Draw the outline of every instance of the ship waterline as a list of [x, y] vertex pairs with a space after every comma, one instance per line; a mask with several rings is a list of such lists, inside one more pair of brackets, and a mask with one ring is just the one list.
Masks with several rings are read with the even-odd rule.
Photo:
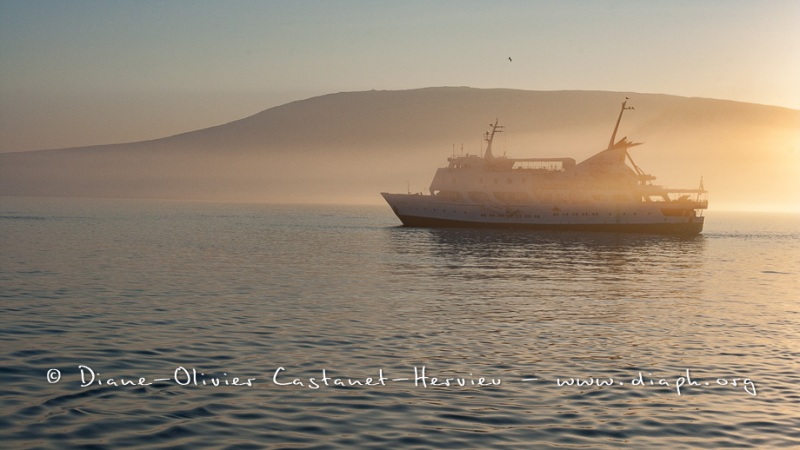
[[492, 153], [492, 143], [496, 133], [504, 131], [496, 120], [485, 137], [487, 145], [482, 155], [470, 155], [448, 158], [449, 166], [437, 170], [427, 194], [381, 194], [404, 225], [420, 227], [464, 227], [657, 233], [698, 235], [703, 229], [704, 219], [702, 212], [708, 205], [702, 181], [697, 189], [670, 189], [653, 183], [656, 177], [646, 173], [634, 163], [627, 149], [641, 144], [623, 138], [616, 142], [616, 135], [623, 112], [628, 108], [625, 101], [622, 105], [618, 119], [607, 148], [577, 164], [573, 158], [519, 158], [495, 157]]

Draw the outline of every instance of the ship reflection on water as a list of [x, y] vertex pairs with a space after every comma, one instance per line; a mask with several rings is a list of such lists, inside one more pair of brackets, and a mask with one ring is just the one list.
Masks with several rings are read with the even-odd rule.
[[[556, 320], [570, 327], [575, 326], [571, 320], [580, 317], [612, 323], [623, 321], [650, 323], [655, 327], [683, 328], [680, 311], [701, 304], [704, 292], [706, 237], [699, 235], [690, 237], [588, 232], [531, 232], [512, 230], [423, 228], [396, 227], [387, 230], [387, 240], [396, 259], [390, 270], [399, 278], [417, 276], [415, 284], [405, 280], [398, 283], [416, 285], [417, 296], [435, 292], [441, 299], [449, 299], [450, 314], [474, 316], [474, 321], [500, 315], [509, 320], [534, 324], [540, 321]], [[419, 278], [420, 273], [431, 276]]]

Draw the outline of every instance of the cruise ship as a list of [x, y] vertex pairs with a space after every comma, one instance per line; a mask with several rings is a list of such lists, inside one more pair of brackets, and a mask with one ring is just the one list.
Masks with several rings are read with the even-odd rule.
[[618, 232], [695, 235], [701, 233], [704, 223], [703, 210], [708, 207], [707, 194], [701, 177], [698, 189], [671, 189], [653, 183], [656, 177], [646, 173], [635, 164], [628, 151], [632, 147], [640, 145], [624, 137], [616, 142], [616, 136], [624, 111], [629, 110], [626, 99], [623, 103], [607, 148], [579, 163], [568, 157], [546, 158], [511, 158], [493, 155], [492, 145], [495, 136], [504, 130], [496, 119], [485, 135], [486, 147], [482, 155], [468, 155], [448, 158], [449, 165], [437, 170], [427, 194], [381, 194], [405, 227], [455, 227]]

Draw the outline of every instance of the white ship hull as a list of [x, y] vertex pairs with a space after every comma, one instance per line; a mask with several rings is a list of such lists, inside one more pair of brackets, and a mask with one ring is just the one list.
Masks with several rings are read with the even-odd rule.
[[530, 204], [503, 205], [491, 204], [457, 203], [442, 201], [431, 195], [381, 193], [404, 226], [415, 227], [455, 227], [547, 230], [625, 232], [694, 235], [702, 232], [704, 217], [695, 215], [691, 210], [668, 210], [665, 216], [663, 204], [654, 203], [627, 206], [595, 204], [562, 206], [558, 207]]

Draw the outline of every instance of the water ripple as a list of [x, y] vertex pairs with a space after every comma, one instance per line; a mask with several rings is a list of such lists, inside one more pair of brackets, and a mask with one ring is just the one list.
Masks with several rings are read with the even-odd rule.
[[[790, 448], [800, 446], [800, 374], [800, 311], [797, 306], [800, 241], [795, 226], [763, 228], [730, 221], [694, 239], [606, 234], [407, 229], [395, 226], [389, 210], [372, 208], [265, 206], [132, 202], [122, 207], [100, 201], [40, 203], [28, 199], [0, 213], [0, 328], [0, 361], [3, 444], [13, 448], [417, 448]], [[389, 380], [377, 385], [336, 386], [334, 380], [374, 381], [382, 375]], [[558, 385], [559, 380], [614, 380], [608, 385]], [[97, 378], [83, 388], [78, 365], [90, 366]], [[465, 380], [465, 386], [433, 386], [431, 378]], [[500, 386], [480, 387], [470, 383], [481, 377], [503, 380]], [[281, 386], [272, 382], [277, 367], [284, 367]], [[424, 365], [427, 387], [413, 380]], [[233, 378], [256, 380], [249, 386], [233, 386]], [[60, 371], [58, 383], [47, 382], [51, 368]], [[122, 379], [137, 382], [141, 376], [147, 385], [121, 386]]]

